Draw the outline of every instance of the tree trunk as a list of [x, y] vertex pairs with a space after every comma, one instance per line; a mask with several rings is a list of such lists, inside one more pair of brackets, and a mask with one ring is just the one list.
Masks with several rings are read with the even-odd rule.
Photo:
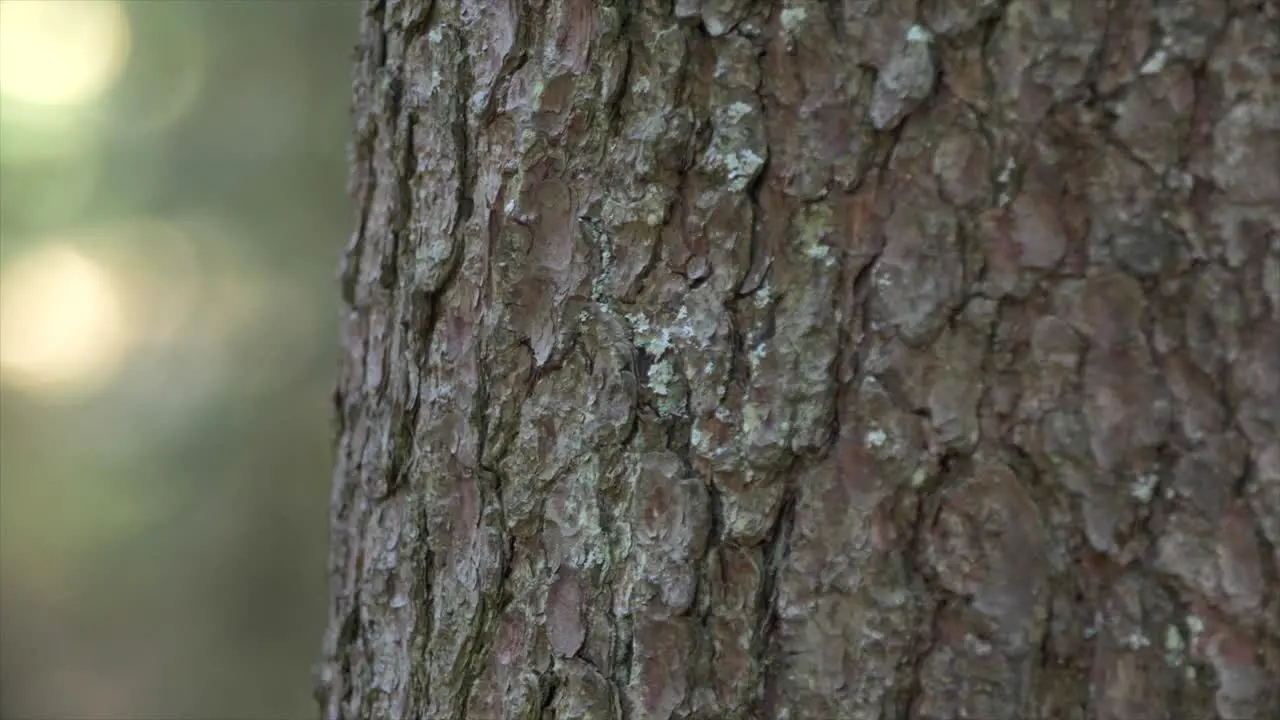
[[1204, 719], [1280, 718], [1280, 5], [1227, 0], [793, 0], [370, 0], [364, 16], [355, 93], [353, 188], [360, 219], [345, 261], [345, 355], [336, 397], [340, 421], [332, 510], [332, 606], [317, 692], [327, 718]]

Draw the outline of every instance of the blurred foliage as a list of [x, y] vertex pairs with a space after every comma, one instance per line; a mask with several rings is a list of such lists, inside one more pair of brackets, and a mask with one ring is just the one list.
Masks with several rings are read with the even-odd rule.
[[0, 0], [0, 717], [286, 718], [313, 716], [310, 669], [318, 650], [326, 603], [325, 553], [330, 457], [330, 390], [336, 355], [336, 257], [353, 220], [344, 190], [350, 66], [359, 13], [356, 0], [141, 1]]

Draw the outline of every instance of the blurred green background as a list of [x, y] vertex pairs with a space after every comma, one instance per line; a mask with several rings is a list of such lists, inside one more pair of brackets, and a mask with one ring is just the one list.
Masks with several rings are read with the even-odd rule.
[[4, 718], [312, 718], [310, 667], [318, 652], [326, 606], [325, 553], [331, 434], [329, 394], [337, 356], [335, 267], [353, 218], [345, 191], [349, 82], [359, 10], [356, 0], [0, 0], [0, 715]]

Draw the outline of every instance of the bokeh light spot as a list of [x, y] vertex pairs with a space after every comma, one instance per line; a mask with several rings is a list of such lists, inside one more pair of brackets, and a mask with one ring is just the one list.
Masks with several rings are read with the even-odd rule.
[[83, 388], [106, 379], [118, 365], [125, 348], [126, 324], [120, 298], [110, 273], [69, 245], [55, 244], [42, 246], [16, 261], [0, 275], [0, 376], [7, 382], [34, 388], [60, 389]]
[[94, 99], [108, 89], [120, 75], [129, 54], [130, 38], [128, 16], [118, 0], [4, 0], [0, 5], [0, 93], [35, 105], [60, 106], [83, 104]]

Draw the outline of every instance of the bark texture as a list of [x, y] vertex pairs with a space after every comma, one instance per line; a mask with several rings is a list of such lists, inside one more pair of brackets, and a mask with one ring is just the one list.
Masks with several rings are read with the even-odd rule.
[[355, 95], [353, 187], [360, 218], [344, 262], [345, 354], [336, 399], [340, 421], [332, 516], [332, 608], [317, 692], [326, 718], [632, 718], [1274, 720], [1280, 711], [1280, 3], [1230, 0], [370, 0], [364, 14]]

